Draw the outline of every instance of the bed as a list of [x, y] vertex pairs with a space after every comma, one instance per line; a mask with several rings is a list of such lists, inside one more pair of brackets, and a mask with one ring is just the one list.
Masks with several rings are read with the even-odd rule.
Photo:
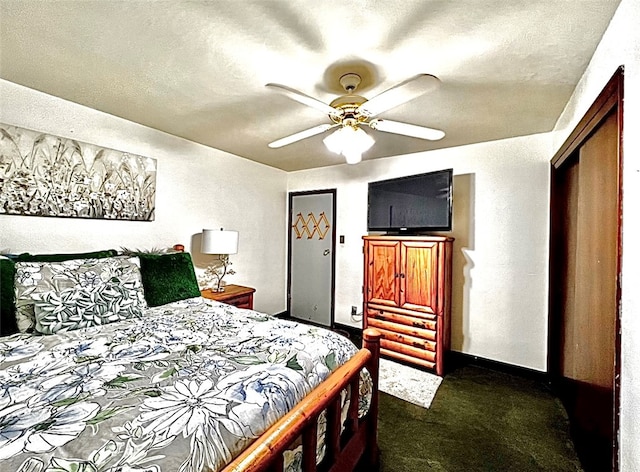
[[[62, 255], [45, 259], [26, 255], [0, 260], [2, 272], [2, 333], [0, 340], [0, 460], [3, 469], [21, 472], [103, 471], [110, 472], [296, 471], [374, 469], [378, 462], [377, 433], [379, 334], [373, 330], [365, 331], [362, 350], [339, 333], [200, 298], [189, 253], [133, 256], [102, 252], [79, 255]], [[5, 295], [12, 282], [12, 301]]]

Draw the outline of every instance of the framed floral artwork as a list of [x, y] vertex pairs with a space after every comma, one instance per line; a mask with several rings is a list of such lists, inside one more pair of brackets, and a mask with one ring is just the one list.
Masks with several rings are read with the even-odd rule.
[[94, 145], [8, 125], [0, 124], [0, 214], [150, 221], [155, 219], [156, 167], [155, 159], [105, 148]]

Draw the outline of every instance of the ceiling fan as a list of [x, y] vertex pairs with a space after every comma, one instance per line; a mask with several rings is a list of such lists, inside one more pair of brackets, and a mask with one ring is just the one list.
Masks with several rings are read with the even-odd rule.
[[381, 113], [407, 102], [437, 87], [440, 83], [438, 78], [429, 74], [419, 74], [392, 87], [369, 100], [354, 93], [361, 82], [361, 77], [354, 73], [348, 73], [340, 77], [339, 81], [346, 93], [328, 104], [287, 86], [273, 83], [265, 84], [269, 88], [282, 93], [292, 99], [327, 114], [331, 121], [293, 134], [269, 143], [269, 148], [278, 148], [338, 128], [323, 140], [329, 151], [344, 155], [348, 163], [359, 163], [363, 153], [373, 145], [374, 139], [361, 128], [366, 125], [375, 130], [429, 140], [440, 140], [446, 135], [440, 130], [401, 122], [378, 118]]

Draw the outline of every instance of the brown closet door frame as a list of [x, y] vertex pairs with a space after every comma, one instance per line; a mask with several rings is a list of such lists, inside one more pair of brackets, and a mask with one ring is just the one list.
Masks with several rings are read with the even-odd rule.
[[612, 459], [614, 472], [619, 470], [619, 446], [618, 441], [620, 406], [620, 368], [621, 350], [620, 309], [621, 287], [620, 275], [622, 251], [621, 237], [622, 221], [623, 116], [624, 68], [620, 66], [616, 71], [608, 83], [574, 130], [551, 160], [551, 224], [549, 294], [549, 327], [547, 368], [552, 377], [558, 377], [558, 367], [561, 357], [557, 326], [559, 319], [554, 305], [556, 289], [562, 282], [556, 274], [560, 274], [558, 258], [554, 257], [555, 243], [554, 232], [563, 224], [558, 220], [565, 215], [556, 209], [560, 200], [568, 195], [558, 186], [559, 179], [568, 178], [557, 171], [561, 168], [566, 169], [572, 165], [576, 153], [598, 127], [613, 113], [617, 113], [618, 139], [618, 199], [616, 281], [616, 291], [615, 300], [616, 306], [614, 368], [614, 401]]

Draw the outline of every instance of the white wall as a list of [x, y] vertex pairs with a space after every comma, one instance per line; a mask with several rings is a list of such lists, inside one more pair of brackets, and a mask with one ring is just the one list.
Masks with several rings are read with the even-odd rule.
[[625, 66], [623, 153], [623, 191], [622, 278], [621, 321], [622, 326], [620, 446], [620, 471], [640, 472], [640, 262], [640, 147], [640, 48], [640, 35], [638, 28], [640, 21], [640, 3], [635, 0], [622, 0], [620, 5], [579, 84], [556, 125], [554, 132], [554, 151], [563, 143], [620, 65]]
[[199, 254], [199, 235], [203, 227], [233, 229], [240, 232], [239, 253], [231, 257], [235, 275], [226, 277], [227, 282], [248, 285], [256, 288], [255, 308], [272, 314], [286, 310], [285, 293], [286, 240], [284, 223], [286, 211], [286, 172], [259, 164], [45, 94], [0, 79], [0, 122], [157, 159], [156, 219], [152, 222], [139, 222], [0, 215], [0, 248], [18, 252], [72, 252], [121, 247], [140, 249], [169, 247], [181, 242], [192, 255], [197, 266], [206, 267], [207, 256]]
[[550, 137], [549, 133], [363, 162], [355, 166], [343, 165], [288, 173], [288, 191], [337, 188], [337, 235], [345, 235], [345, 243], [336, 247], [336, 322], [360, 327], [362, 322], [351, 319], [350, 310], [351, 305], [362, 306], [363, 260], [361, 237], [366, 234], [367, 204], [367, 182], [447, 168], [454, 168], [454, 261], [452, 313], [452, 350], [539, 370], [546, 370], [547, 320], [549, 180]]

